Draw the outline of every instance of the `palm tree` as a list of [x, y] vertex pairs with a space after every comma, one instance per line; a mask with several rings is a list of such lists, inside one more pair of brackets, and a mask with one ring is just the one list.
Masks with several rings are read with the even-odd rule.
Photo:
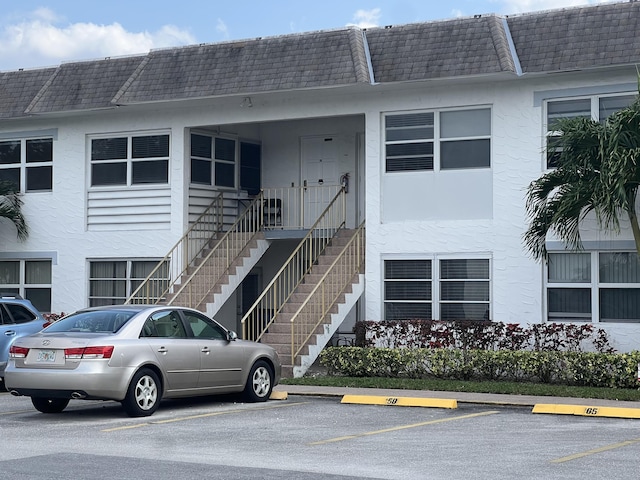
[[16, 227], [18, 238], [23, 241], [27, 239], [29, 233], [27, 224], [21, 210], [22, 202], [19, 196], [19, 192], [14, 183], [5, 181], [0, 181], [0, 219], [5, 218], [11, 221]]
[[549, 149], [557, 159], [557, 168], [545, 174], [530, 184], [527, 191], [526, 208], [529, 219], [529, 226], [523, 237], [525, 245], [535, 259], [540, 260], [547, 258], [546, 239], [548, 233], [553, 233], [573, 250], [580, 250], [582, 246], [579, 228], [583, 220], [590, 213], [594, 211], [599, 228], [620, 232], [620, 217], [626, 215], [630, 222], [638, 254], [640, 257], [640, 230], [636, 208], [636, 198], [640, 181], [640, 95], [631, 105], [613, 114], [603, 124], [587, 118], [571, 118], [559, 120], [553, 128], [561, 133]]

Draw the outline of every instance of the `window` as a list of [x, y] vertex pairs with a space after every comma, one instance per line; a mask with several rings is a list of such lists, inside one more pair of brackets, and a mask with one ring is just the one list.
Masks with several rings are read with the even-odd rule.
[[146, 320], [141, 332], [141, 337], [179, 338], [185, 338], [187, 337], [185, 329], [179, 314], [175, 311], [167, 310], [169, 311], [161, 311], [153, 314], [150, 318]]
[[384, 320], [399, 320], [419, 318], [424, 319], [432, 319], [432, 273], [431, 260], [386, 260], [384, 264]]
[[[89, 290], [89, 306], [100, 306], [124, 303], [129, 297], [142, 283], [158, 264], [158, 260], [122, 260], [114, 261], [90, 261]], [[160, 292], [164, 291], [169, 281], [169, 266], [167, 262], [156, 271], [153, 278], [160, 285], [154, 284], [154, 291]]]
[[581, 252], [579, 253], [550, 253], [547, 269], [547, 309], [549, 321], [622, 322], [640, 322], [640, 263], [635, 252]]
[[490, 320], [489, 309], [490, 294], [489, 273], [489, 259], [450, 259], [440, 261], [440, 320]]
[[193, 337], [201, 339], [208, 339], [227, 340], [228, 338], [227, 332], [220, 326], [206, 317], [193, 312], [184, 311], [183, 314], [191, 330]]
[[554, 168], [557, 164], [560, 153], [557, 147], [560, 133], [553, 128], [556, 122], [563, 118], [591, 118], [597, 121], [604, 123], [609, 116], [618, 111], [630, 105], [634, 101], [635, 95], [618, 95], [614, 96], [592, 96], [583, 98], [562, 100], [551, 100], [546, 103], [547, 154], [546, 158], [547, 164], [547, 168]]
[[125, 136], [102, 138], [95, 138], [91, 140], [91, 186], [109, 186], [116, 185], [121, 186], [151, 184], [168, 184], [169, 154], [169, 135], [165, 134], [155, 135]]
[[489, 168], [491, 155], [491, 111], [488, 107], [481, 109], [473, 109], [391, 115], [385, 116], [385, 172], [443, 170], [481, 168]]
[[52, 272], [52, 264], [51, 260], [2, 260], [0, 263], [0, 292], [12, 294], [17, 294], [31, 301], [34, 306], [41, 312], [46, 313], [51, 312], [51, 294]]
[[425, 319], [456, 320], [490, 320], [490, 264], [488, 259], [439, 259], [438, 261], [426, 260], [385, 260], [384, 265], [384, 320]]
[[191, 183], [196, 184], [209, 185], [233, 188], [236, 186], [236, 140], [227, 138], [217, 137], [199, 134], [191, 134]]
[[21, 192], [51, 191], [53, 182], [53, 141], [50, 137], [42, 139], [31, 139], [0, 141], [0, 181], [7, 181], [13, 183]]
[[10, 325], [26, 323], [35, 319], [36, 315], [24, 306], [16, 303], [5, 302], [0, 304], [0, 325]]

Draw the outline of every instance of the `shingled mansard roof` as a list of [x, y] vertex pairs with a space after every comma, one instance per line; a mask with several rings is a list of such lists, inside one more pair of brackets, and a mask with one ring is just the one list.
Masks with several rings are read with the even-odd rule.
[[144, 55], [63, 64], [56, 68], [28, 70], [0, 73], [0, 119], [17, 118], [36, 114], [81, 111], [144, 103], [310, 89], [329, 88], [487, 75], [518, 76], [575, 70], [639, 64], [640, 58], [640, 1], [555, 10], [505, 17], [490, 14], [458, 19], [363, 30], [357, 27], [157, 50]]

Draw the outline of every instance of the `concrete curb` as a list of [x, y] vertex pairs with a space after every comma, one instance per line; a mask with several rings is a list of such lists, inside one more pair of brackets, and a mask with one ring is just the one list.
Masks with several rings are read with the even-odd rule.
[[[474, 404], [509, 407], [529, 407], [537, 411], [531, 413], [544, 413], [567, 414], [568, 411], [585, 416], [615, 416], [619, 418], [640, 418], [640, 401], [624, 401], [561, 397], [547, 397], [520, 395], [509, 395], [463, 392], [426, 391], [391, 389], [332, 387], [299, 385], [278, 385], [273, 392], [285, 392], [289, 395], [296, 395], [326, 397], [342, 397], [346, 395], [368, 397], [380, 397], [384, 399], [395, 398], [453, 400], [460, 404]], [[371, 402], [380, 402], [379, 398], [372, 398]], [[402, 400], [406, 402], [412, 400]]]

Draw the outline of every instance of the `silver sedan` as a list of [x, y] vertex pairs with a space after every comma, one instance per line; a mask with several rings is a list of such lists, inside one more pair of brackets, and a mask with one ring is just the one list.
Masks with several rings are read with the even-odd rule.
[[130, 416], [149, 416], [159, 407], [160, 399], [243, 392], [248, 401], [266, 401], [280, 378], [281, 366], [277, 353], [271, 346], [238, 339], [236, 334], [199, 312], [188, 308], [159, 306], [123, 305], [84, 309], [62, 319], [36, 334], [18, 339], [12, 345], [5, 377], [6, 389], [14, 395], [30, 396], [35, 409], [45, 413], [58, 413], [65, 409], [71, 399], [94, 399], [119, 401]]

